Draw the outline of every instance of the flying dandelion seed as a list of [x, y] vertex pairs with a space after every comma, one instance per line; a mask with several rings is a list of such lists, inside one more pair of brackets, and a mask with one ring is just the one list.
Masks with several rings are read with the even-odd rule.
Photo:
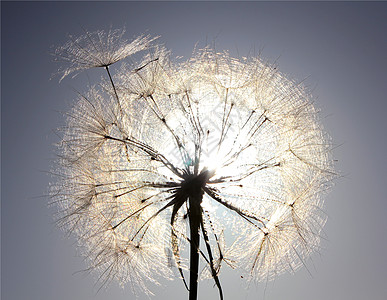
[[223, 295], [219, 274], [223, 265], [242, 269], [253, 280], [269, 280], [286, 271], [295, 272], [314, 251], [319, 250], [320, 232], [326, 219], [321, 210], [323, 193], [330, 187], [335, 175], [330, 150], [330, 139], [321, 127], [318, 114], [311, 102], [309, 93], [303, 86], [284, 77], [275, 67], [257, 58], [236, 59], [208, 48], [195, 51], [191, 59], [175, 64], [166, 48], [153, 46], [140, 62], [124, 65], [112, 77], [107, 66], [147, 47], [152, 39], [140, 37], [128, 45], [114, 42], [122, 37], [123, 31], [88, 33], [58, 49], [59, 57], [66, 57], [71, 64], [64, 74], [90, 67], [106, 67], [108, 78], [79, 97], [67, 119], [67, 125], [59, 147], [58, 180], [52, 187], [51, 195], [58, 208], [58, 224], [77, 236], [92, 269], [97, 269], [102, 286], [115, 278], [122, 283], [128, 282], [136, 289], [150, 294], [149, 282], [157, 283], [159, 277], [172, 277], [171, 266], [175, 266], [189, 291], [189, 299], [197, 299], [197, 287], [199, 278], [213, 278], [221, 300]]
[[149, 36], [139, 36], [129, 43], [124, 37], [125, 31], [124, 29], [119, 29], [113, 30], [111, 29], [107, 32], [103, 31], [91, 32], [86, 31], [85, 34], [77, 38], [69, 35], [70, 40], [61, 47], [57, 48], [54, 54], [57, 61], [66, 63], [68, 66], [59, 71], [62, 75], [61, 80], [70, 74], [77, 71], [81, 71], [86, 69], [100, 67], [108, 69], [109, 66], [123, 59], [140, 51], [147, 49], [151, 42], [156, 39]]

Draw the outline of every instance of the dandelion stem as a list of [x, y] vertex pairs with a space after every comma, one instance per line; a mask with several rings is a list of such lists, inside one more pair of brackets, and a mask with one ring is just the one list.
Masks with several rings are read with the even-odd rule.
[[198, 292], [198, 279], [199, 257], [199, 244], [200, 240], [199, 231], [202, 220], [201, 208], [200, 204], [202, 200], [203, 194], [200, 192], [195, 195], [190, 195], [189, 200], [190, 206], [189, 213], [190, 235], [190, 279], [189, 300], [196, 300]]
[[204, 187], [211, 175], [209, 171], [205, 170], [198, 175], [192, 174], [187, 174], [184, 179], [178, 192], [183, 194], [188, 201], [189, 204], [188, 215], [190, 231], [190, 277], [189, 300], [195, 300], [197, 299], [199, 259], [199, 255], [200, 249], [199, 250], [200, 236], [199, 231], [202, 223], [203, 223], [202, 215], [203, 213], [201, 205], [204, 192]]

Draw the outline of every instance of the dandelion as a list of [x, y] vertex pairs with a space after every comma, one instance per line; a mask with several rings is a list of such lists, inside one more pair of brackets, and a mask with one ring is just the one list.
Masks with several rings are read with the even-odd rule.
[[[114, 279], [123, 283], [130, 282], [134, 289], [150, 293], [148, 281], [157, 284], [160, 277], [172, 278], [174, 266], [189, 291], [189, 299], [197, 299], [197, 287], [199, 278], [213, 278], [222, 300], [223, 293], [219, 276], [223, 266], [239, 269], [252, 280], [269, 280], [286, 271], [293, 272], [305, 263], [306, 259], [319, 248], [321, 230], [326, 219], [322, 211], [322, 197], [335, 176], [330, 150], [330, 140], [320, 124], [318, 114], [305, 87], [288, 79], [274, 66], [264, 62], [259, 58], [234, 59], [226, 52], [218, 53], [209, 48], [197, 50], [188, 61], [177, 63], [172, 60], [168, 51], [158, 45], [137, 63], [121, 68], [109, 81], [116, 88], [112, 92], [102, 84], [79, 96], [68, 118], [62, 141], [59, 146], [58, 179], [53, 185], [51, 195], [58, 208], [58, 223], [67, 231], [77, 236], [92, 269], [99, 269], [100, 283], [105, 284]], [[101, 40], [92, 55], [73, 55], [72, 66], [108, 66], [107, 62], [117, 61], [119, 56], [110, 39], [104, 44], [104, 37], [111, 36], [100, 33]], [[132, 53], [142, 48], [144, 43], [139, 43]], [[104, 58], [91, 62], [90, 57]]]
[[57, 61], [65, 62], [69, 65], [59, 71], [63, 74], [61, 80], [73, 72], [88, 69], [101, 67], [105, 68], [123, 59], [140, 51], [147, 49], [152, 41], [156, 39], [149, 36], [139, 36], [129, 43], [124, 37], [125, 29], [110, 29], [108, 32], [102, 31], [91, 32], [85, 31], [85, 34], [77, 38], [69, 35], [69, 41], [61, 47], [57, 48], [54, 54]]

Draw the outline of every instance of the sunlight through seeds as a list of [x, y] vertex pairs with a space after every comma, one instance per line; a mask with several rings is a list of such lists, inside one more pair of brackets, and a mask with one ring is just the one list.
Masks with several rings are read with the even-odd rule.
[[[164, 47], [150, 45], [154, 38], [140, 36], [129, 44], [123, 38], [124, 30], [88, 33], [78, 38], [71, 38], [70, 42], [57, 50], [58, 58], [69, 62], [69, 67], [62, 70], [63, 77], [75, 71], [96, 67], [106, 68], [107, 75], [100, 83], [79, 96], [68, 116], [62, 139], [58, 147], [57, 180], [51, 185], [51, 197], [58, 211], [58, 225], [78, 238], [91, 269], [98, 269], [101, 286], [115, 279], [124, 284], [129, 281], [134, 290], [150, 293], [149, 283], [157, 283], [161, 277], [171, 278], [177, 274], [182, 278], [192, 299], [197, 299], [197, 278], [212, 278], [223, 300], [219, 275], [223, 265], [238, 269], [242, 277], [257, 281], [269, 280], [286, 271], [293, 272], [303, 265], [312, 252], [319, 250], [320, 232], [327, 218], [322, 211], [322, 196], [330, 188], [335, 177], [330, 139], [321, 126], [318, 114], [305, 87], [287, 78], [272, 65], [257, 57], [235, 59], [226, 52], [218, 53], [208, 47], [197, 51], [186, 62], [176, 63]], [[108, 66], [144, 49], [148, 49], [140, 61], [124, 64], [111, 75]]]

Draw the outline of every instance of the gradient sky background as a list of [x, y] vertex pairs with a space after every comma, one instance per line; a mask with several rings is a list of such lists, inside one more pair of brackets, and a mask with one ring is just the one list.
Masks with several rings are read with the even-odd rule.
[[[225, 293], [225, 299], [284, 299], [291, 300], [354, 299], [387, 300], [387, 157], [387, 2], [317, 2], [233, 2], [229, 3], [117, 2], [1, 2], [1, 177], [2, 183], [1, 196], [1, 295], [3, 300], [42, 300], [135, 299], [128, 285], [123, 290], [116, 283], [97, 293], [94, 275], [87, 276], [83, 273], [72, 274], [87, 267], [77, 253], [73, 239], [68, 239], [53, 225], [52, 210], [47, 207], [48, 199], [44, 197], [50, 178], [45, 172], [49, 170], [54, 151], [53, 143], [59, 140], [52, 131], [64, 124], [64, 118], [58, 111], [66, 112], [75, 97], [74, 89], [84, 91], [89, 76], [102, 76], [102, 70], [92, 70], [83, 73], [74, 79], [66, 78], [60, 85], [57, 79], [49, 80], [58, 67], [49, 55], [50, 47], [64, 44], [67, 32], [75, 35], [82, 34], [82, 27], [92, 30], [127, 27], [128, 38], [145, 32], [161, 36], [160, 40], [176, 54], [188, 58], [195, 44], [203, 45], [216, 39], [217, 49], [228, 49], [233, 54], [245, 55], [254, 50], [262, 50], [262, 56], [272, 61], [278, 58], [281, 71], [299, 80], [309, 76], [306, 83], [314, 89], [316, 106], [321, 108], [325, 126], [336, 144], [335, 155], [338, 160], [338, 170], [344, 175], [326, 198], [325, 210], [330, 217], [324, 231], [329, 239], [323, 242], [323, 250], [308, 263], [310, 274], [305, 268], [292, 275], [284, 275], [267, 284], [252, 285], [248, 288], [238, 272], [226, 268], [220, 277]], [[187, 299], [187, 294], [180, 279], [176, 279], [152, 290], [156, 293], [155, 299]], [[199, 299], [217, 299], [217, 291], [212, 281], [199, 283]], [[141, 294], [138, 299], [148, 299]]]

